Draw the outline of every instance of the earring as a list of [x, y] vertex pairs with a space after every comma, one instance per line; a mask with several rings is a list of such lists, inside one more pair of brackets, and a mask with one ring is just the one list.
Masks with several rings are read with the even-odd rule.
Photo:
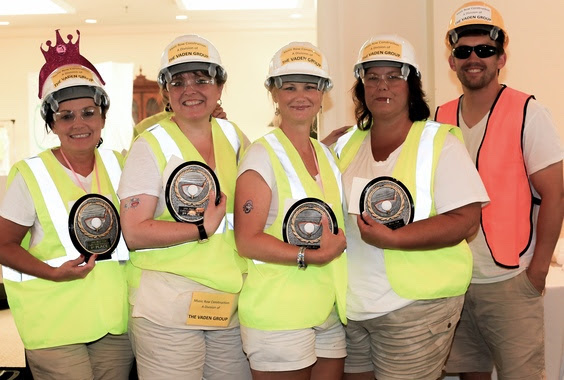
[[98, 148], [102, 145], [103, 141], [102, 137], [100, 137], [99, 141], [96, 146], [96, 148]]
[[280, 111], [278, 107], [276, 107], [275, 112], [276, 117], [277, 116], [280, 115]]
[[222, 106], [222, 101], [220, 98], [217, 102], [218, 106], [222, 107], [220, 106]]
[[323, 113], [323, 107], [321, 104], [320, 109], [320, 113]]
[[173, 111], [171, 106], [170, 103], [167, 102], [166, 106], [165, 107], [165, 111], [167, 112], [171, 112]]

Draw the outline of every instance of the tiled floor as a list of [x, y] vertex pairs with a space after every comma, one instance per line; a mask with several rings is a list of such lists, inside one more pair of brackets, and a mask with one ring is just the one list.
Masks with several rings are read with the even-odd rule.
[[25, 367], [25, 359], [24, 348], [14, 323], [12, 315], [9, 309], [0, 310], [0, 367]]

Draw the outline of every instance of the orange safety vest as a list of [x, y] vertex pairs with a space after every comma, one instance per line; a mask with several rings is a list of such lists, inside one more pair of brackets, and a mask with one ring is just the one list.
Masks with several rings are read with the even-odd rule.
[[[522, 139], [527, 105], [532, 96], [504, 86], [493, 103], [476, 159], [476, 166], [490, 198], [490, 203], [482, 208], [481, 226], [488, 246], [495, 262], [502, 267], [513, 268], [519, 267], [519, 257], [526, 252], [531, 243], [533, 230], [533, 207], [541, 201], [534, 197], [531, 190], [522, 151]], [[435, 119], [440, 122], [459, 125], [459, 110], [461, 97], [437, 108]]]

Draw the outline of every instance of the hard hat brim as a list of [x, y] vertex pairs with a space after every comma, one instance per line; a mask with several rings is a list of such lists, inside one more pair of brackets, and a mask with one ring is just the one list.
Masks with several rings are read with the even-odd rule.
[[382, 60], [380, 61], [369, 61], [362, 64], [365, 69], [373, 67], [401, 67], [403, 66], [403, 62], [394, 61]]
[[287, 82], [308, 83], [316, 84], [318, 83], [320, 79], [326, 79], [319, 76], [310, 75], [306, 74], [289, 74], [287, 75], [281, 75], [280, 77], [283, 83]]
[[45, 120], [48, 111], [57, 112], [61, 103], [71, 100], [85, 98], [91, 98], [97, 106], [99, 106], [107, 110], [110, 105], [110, 101], [109, 97], [103, 88], [95, 86], [80, 85], [82, 86], [72, 86], [58, 90], [48, 95], [43, 99], [40, 112], [43, 119]]
[[66, 101], [71, 100], [82, 98], [90, 98], [94, 99], [98, 96], [95, 95], [101, 91], [92, 86], [74, 86], [70, 87], [64, 88], [53, 93], [51, 95], [59, 104]]
[[212, 63], [206, 62], [186, 62], [171, 66], [167, 68], [172, 76], [180, 73], [187, 72], [202, 71], [207, 73], [209, 68]]
[[[447, 34], [448, 41], [451, 46], [458, 41], [461, 37], [471, 35], [475, 33], [481, 34], [480, 33], [488, 34], [491, 33], [492, 29], [497, 28], [496, 26], [485, 24], [473, 24], [469, 25], [464, 25], [456, 28]], [[500, 34], [496, 41], [506, 46], [507, 36], [503, 30], [498, 28]], [[452, 42], [453, 40], [450, 33], [456, 33], [456, 42]], [[499, 37], [502, 37], [501, 40]]]

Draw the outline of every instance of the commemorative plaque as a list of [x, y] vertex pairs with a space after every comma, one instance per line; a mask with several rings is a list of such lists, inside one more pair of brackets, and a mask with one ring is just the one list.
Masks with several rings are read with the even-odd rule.
[[404, 226], [413, 221], [414, 209], [412, 197], [409, 191], [405, 185], [397, 179], [390, 177], [377, 177], [369, 182], [362, 191], [360, 198], [359, 206], [361, 215], [365, 210], [372, 219], [394, 230]]
[[215, 204], [218, 205], [221, 197], [219, 182], [213, 170], [205, 164], [197, 161], [188, 161], [177, 167], [171, 174], [167, 182], [165, 190], [165, 199], [168, 210], [176, 221], [182, 222], [195, 223], [202, 221], [204, 212], [209, 202], [210, 192], [215, 190]]
[[322, 232], [321, 218], [323, 214], [327, 216], [329, 228], [335, 235], [338, 231], [338, 227], [335, 215], [329, 206], [324, 202], [316, 198], [304, 198], [292, 205], [286, 214], [283, 223], [283, 240], [290, 244], [298, 246], [304, 246], [310, 249], [319, 249]]
[[119, 242], [121, 235], [121, 231], [118, 212], [112, 202], [105, 197], [98, 194], [87, 194], [76, 201], [69, 214], [68, 227], [72, 243], [79, 252], [84, 255], [87, 261], [92, 254], [98, 254], [96, 260], [103, 260], [110, 259], [112, 253], [116, 248]]

